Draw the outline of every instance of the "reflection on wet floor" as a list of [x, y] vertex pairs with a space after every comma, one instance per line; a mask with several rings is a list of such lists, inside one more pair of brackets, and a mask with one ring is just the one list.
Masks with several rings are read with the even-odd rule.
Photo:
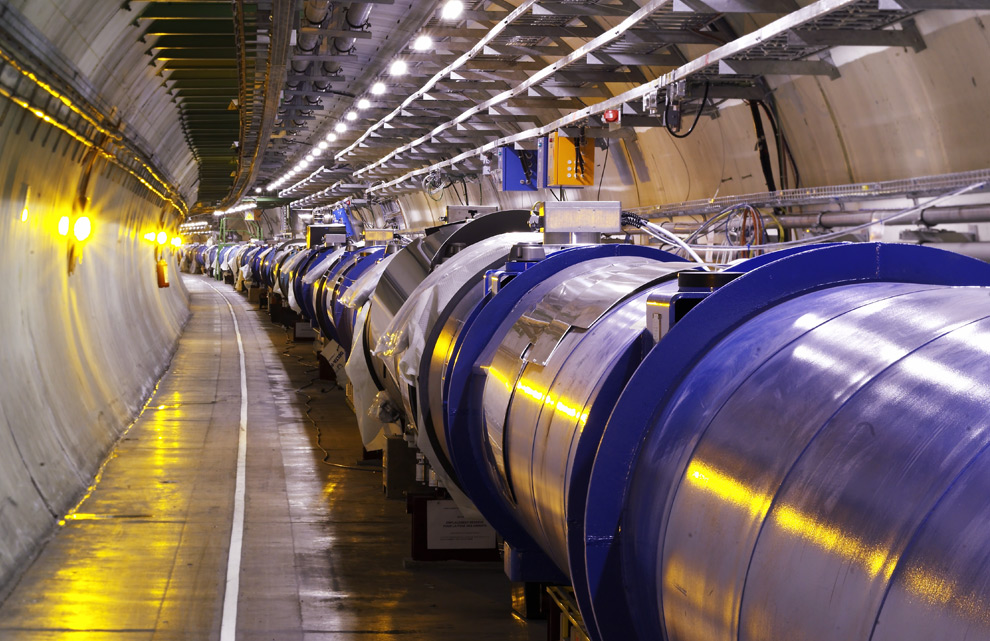
[[[546, 638], [544, 625], [516, 620], [510, 613], [509, 584], [498, 569], [469, 570], [402, 565], [409, 552], [410, 527], [403, 502], [383, 499], [380, 473], [356, 461], [361, 451], [356, 422], [340, 391], [317, 379], [312, 344], [295, 344], [235, 293], [224, 291], [235, 307], [245, 344], [249, 395], [246, 514], [237, 639], [337, 641], [348, 639], [466, 639], [520, 641]], [[233, 499], [240, 386], [237, 352], [226, 307], [202, 276], [187, 279], [195, 308], [170, 369], [144, 412], [108, 458], [98, 480], [0, 607], [0, 640], [138, 640], [218, 639]], [[316, 428], [305, 415], [303, 388], [311, 398], [309, 416], [320, 425], [322, 450], [316, 446]], [[346, 468], [322, 464], [325, 449], [329, 460]]]

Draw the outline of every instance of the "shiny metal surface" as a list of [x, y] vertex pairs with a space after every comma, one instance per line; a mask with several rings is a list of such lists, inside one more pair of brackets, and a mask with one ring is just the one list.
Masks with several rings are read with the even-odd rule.
[[316, 303], [319, 295], [318, 284], [323, 282], [326, 275], [342, 258], [347, 249], [342, 247], [331, 251], [327, 247], [321, 257], [314, 258], [313, 262], [301, 279], [300, 289], [303, 294], [303, 298], [300, 303], [306, 315], [311, 321], [316, 322]]
[[[371, 298], [368, 319], [369, 334], [374, 337], [382, 336], [386, 332], [389, 325], [409, 296], [432, 269], [433, 255], [429, 251], [438, 249], [442, 244], [441, 239], [436, 239], [424, 246], [425, 238], [415, 240], [398, 252], [382, 274]], [[446, 236], [453, 233], [453, 229], [442, 228], [434, 233]], [[448, 227], [454, 227], [463, 223], [459, 223]]]
[[498, 235], [478, 241], [460, 250], [445, 261], [442, 269], [437, 269], [427, 275], [411, 294], [406, 304], [401, 308], [375, 346], [375, 353], [385, 366], [391, 379], [398, 382], [400, 397], [393, 400], [405, 411], [407, 422], [417, 430], [416, 442], [445, 486], [458, 494], [456, 499], [466, 505], [466, 498], [460, 495], [450, 472], [449, 462], [437, 440], [443, 438], [443, 413], [435, 414], [422, 402], [420, 389], [432, 385], [441, 386], [446, 363], [444, 356], [436, 359], [437, 368], [424, 372], [424, 360], [428, 365], [434, 362], [433, 353], [450, 353], [452, 337], [433, 333], [434, 326], [449, 320], [449, 315], [454, 308], [470, 311], [464, 304], [466, 299], [475, 304], [484, 293], [483, 283], [486, 270], [503, 267], [512, 247], [521, 242], [538, 242], [539, 234], [517, 232]]
[[[632, 501], [642, 509], [628, 513], [624, 527], [632, 541], [623, 564], [644, 586], [636, 609], [660, 607], [655, 623], [671, 640], [786, 639], [990, 639], [990, 587], [985, 574], [990, 552], [984, 530], [990, 511], [974, 498], [986, 487], [990, 425], [990, 298], [986, 289], [893, 284], [862, 284], [800, 296], [749, 321], [705, 355], [681, 386], [643, 448], [633, 479]], [[660, 438], [674, 426], [688, 427], [677, 441]]]
[[348, 254], [335, 269], [328, 273], [321, 291], [322, 302], [318, 303], [325, 312], [325, 317], [330, 326], [328, 334], [340, 343], [345, 352], [349, 354], [353, 343], [356, 314], [358, 310], [352, 310], [341, 303], [341, 299], [363, 274], [384, 258], [385, 251], [383, 247], [369, 246]]
[[427, 381], [420, 386], [420, 433], [426, 435], [429, 440], [436, 459], [433, 463], [443, 470], [450, 479], [457, 479], [450, 461], [450, 453], [445, 432], [446, 413], [445, 402], [451, 360], [455, 355], [457, 342], [468, 317], [485, 295], [481, 287], [469, 284], [465, 286], [442, 313], [427, 340], [430, 347], [421, 364], [420, 379]]
[[308, 256], [310, 250], [300, 249], [300, 251], [292, 255], [284, 260], [279, 270], [278, 284], [278, 288], [285, 300], [288, 300], [295, 274], [299, 266]]
[[595, 441], [595, 430], [584, 430], [604, 379], [611, 374], [624, 354], [635, 352], [641, 358], [647, 345], [643, 342], [646, 289], [675, 278], [678, 271], [691, 267], [686, 263], [663, 263], [639, 257], [592, 259], [560, 271], [534, 291], [534, 298], [487, 360], [480, 364], [488, 373], [484, 394], [484, 423], [491, 459], [507, 498], [516, 506], [522, 524], [564, 573], [569, 572], [567, 536], [568, 524], [582, 522], [584, 505], [568, 505], [569, 484], [574, 482], [574, 460], [582, 437]]
[[[525, 216], [518, 210], [511, 210], [487, 215], [478, 219], [445, 225], [427, 230], [427, 236], [415, 240], [398, 252], [382, 275], [372, 297], [366, 325], [366, 342], [373, 349], [380, 338], [386, 334], [393, 319], [414, 291], [433, 269], [461, 248], [498, 234], [514, 231], [527, 231], [528, 212]], [[399, 406], [402, 395], [398, 385], [381, 364], [375, 364], [375, 375]]]

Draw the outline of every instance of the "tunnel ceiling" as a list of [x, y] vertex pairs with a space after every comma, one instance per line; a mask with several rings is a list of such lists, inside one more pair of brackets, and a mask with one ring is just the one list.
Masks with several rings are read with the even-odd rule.
[[[242, 117], [250, 121], [254, 100], [240, 108], [242, 82], [248, 95], [258, 92], [263, 84], [255, 69], [259, 39], [259, 20], [268, 23], [268, 11], [259, 11], [257, 3], [232, 3], [227, 0], [205, 0], [196, 2], [150, 2], [139, 13], [137, 21], [141, 28], [141, 36], [148, 44], [147, 52], [180, 113], [185, 137], [199, 165], [199, 205], [220, 202], [231, 192], [237, 172]], [[268, 32], [266, 23], [261, 34]]]
[[[252, 193], [310, 207], [329, 205], [345, 198], [386, 197], [418, 186], [423, 174], [431, 168], [480, 174], [496, 144], [533, 144], [537, 135], [563, 127], [568, 135], [632, 136], [632, 127], [660, 127], [667, 100], [676, 104], [686, 130], [695, 114], [716, 116], [719, 105], [728, 100], [772, 100], [769, 76], [839, 76], [828, 52], [831, 46], [898, 46], [917, 51], [926, 46], [910, 18], [924, 8], [952, 6], [954, 0], [855, 0], [819, 1], [802, 8], [792, 0], [474, 0], [455, 18], [442, 16], [445, 1], [376, 0], [372, 2], [309, 0], [270, 2], [201, 0], [142, 2], [135, 18], [148, 55], [181, 114], [184, 135], [199, 164], [199, 195], [195, 213], [228, 206]], [[620, 110], [625, 132], [605, 133], [601, 117], [604, 105]], [[415, 50], [414, 41], [425, 34], [433, 41], [425, 50]], [[762, 29], [770, 29], [765, 38], [737, 45]], [[400, 76], [389, 69], [399, 59], [409, 68]], [[386, 85], [383, 94], [371, 91], [377, 81]]]

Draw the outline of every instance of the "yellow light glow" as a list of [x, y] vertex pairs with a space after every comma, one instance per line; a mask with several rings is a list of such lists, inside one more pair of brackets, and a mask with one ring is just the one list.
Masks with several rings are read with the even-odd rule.
[[545, 400], [546, 396], [543, 392], [527, 384], [521, 379], [516, 386], [517, 389], [537, 401], [542, 402]]
[[489, 366], [485, 368], [489, 376], [503, 385], [508, 390], [512, 390], [512, 383], [507, 376], [503, 374], [493, 366]]
[[62, 216], [59, 220], [57, 229], [60, 236], [67, 236], [69, 231], [70, 222], [68, 216]]
[[165, 245], [168, 240], [168, 234], [164, 231], [162, 231], [157, 234], [157, 241], [159, 245]]
[[29, 207], [25, 206], [22, 211], [21, 216], [21, 220], [22, 222], [26, 222], [28, 218], [29, 212], [28, 208]]
[[182, 243], [182, 239], [177, 236], [172, 238], [171, 243], [173, 246], [177, 247], [181, 247]]
[[[863, 567], [872, 578], [882, 574], [888, 580], [892, 574], [898, 558], [894, 552], [861, 540], [835, 526], [820, 519], [815, 515], [806, 514], [790, 506], [783, 505], [775, 509], [771, 517], [781, 529], [812, 543], [821, 549], [841, 556]], [[773, 497], [754, 490], [744, 483], [713, 467], [694, 460], [687, 469], [686, 480], [700, 490], [713, 494], [726, 501], [750, 512], [753, 517], [761, 520], [767, 516]]]
[[145, 234], [144, 235], [144, 239], [150, 242], [155, 242], [156, 240], [156, 233], [154, 232], [149, 232]]
[[73, 226], [73, 234], [77, 241], [84, 241], [90, 236], [92, 229], [91, 221], [88, 217], [82, 216], [76, 220]]
[[517, 390], [539, 402], [543, 403], [550, 407], [553, 407], [558, 413], [579, 421], [582, 425], [586, 424], [588, 416], [587, 413], [582, 413], [575, 407], [570, 404], [570, 400], [561, 397], [555, 398], [547, 391], [534, 387], [525, 379], [520, 379], [515, 386]]

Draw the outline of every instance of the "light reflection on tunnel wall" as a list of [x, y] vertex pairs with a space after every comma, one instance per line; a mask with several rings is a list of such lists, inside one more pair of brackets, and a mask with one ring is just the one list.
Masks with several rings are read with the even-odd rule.
[[[187, 295], [181, 285], [160, 291], [155, 281], [155, 252], [139, 238], [144, 230], [160, 225], [163, 203], [117, 166], [97, 157], [85, 190], [85, 207], [78, 206], [86, 168], [84, 147], [57, 130], [34, 135], [34, 116], [15, 109], [0, 124], [0, 241], [5, 305], [0, 311], [0, 381], [0, 486], [13, 493], [0, 498], [0, 584], [86, 490], [110, 445], [138, 411], [164, 367], [187, 314]], [[65, 235], [59, 235], [58, 224], [65, 217], [69, 223]]]

